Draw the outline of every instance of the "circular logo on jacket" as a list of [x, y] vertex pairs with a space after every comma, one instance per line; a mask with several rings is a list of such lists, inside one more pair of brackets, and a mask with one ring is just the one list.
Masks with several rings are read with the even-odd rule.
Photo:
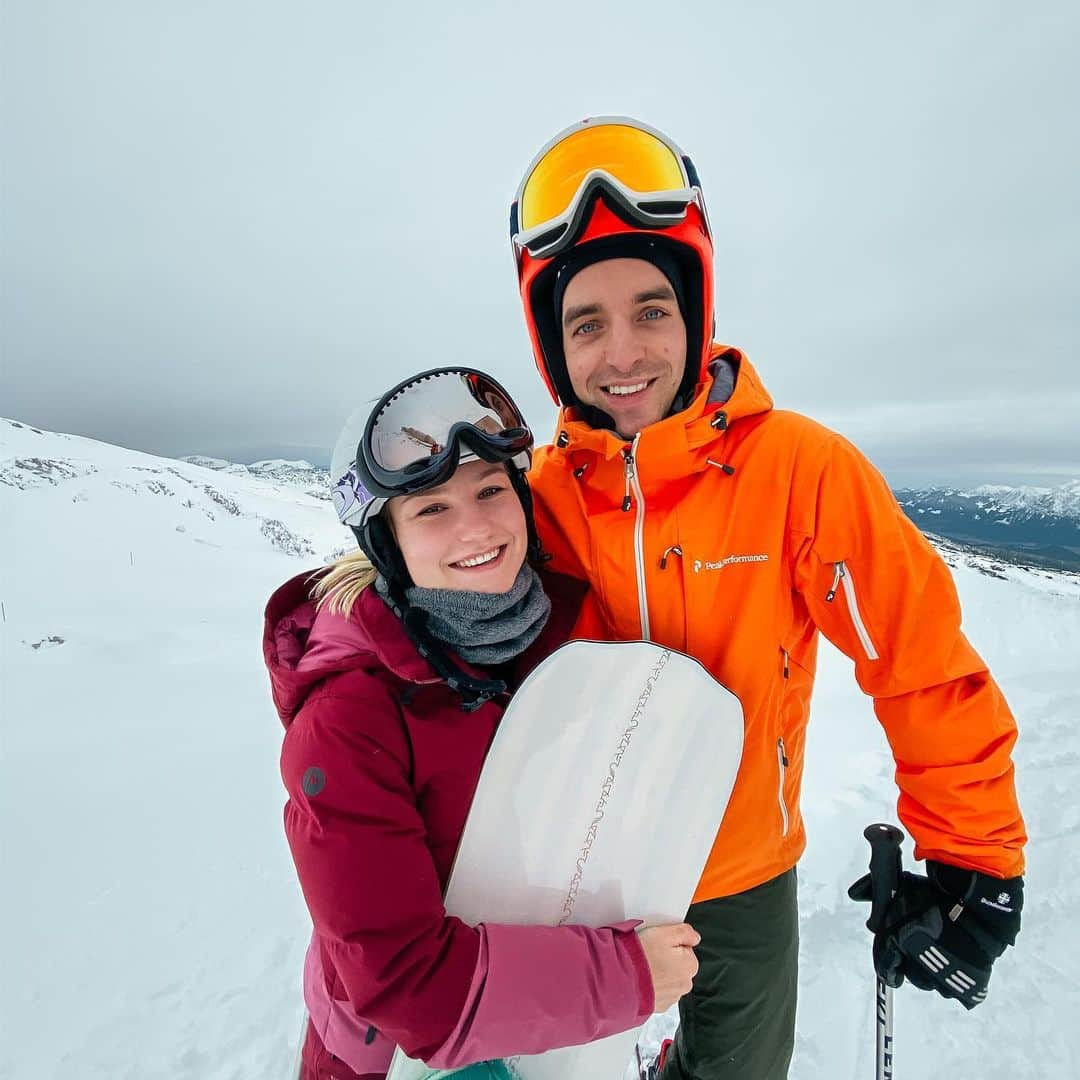
[[303, 775], [302, 782], [302, 788], [305, 794], [309, 796], [316, 796], [325, 788], [325, 775], [322, 769], [318, 767], [312, 766], [307, 769]]

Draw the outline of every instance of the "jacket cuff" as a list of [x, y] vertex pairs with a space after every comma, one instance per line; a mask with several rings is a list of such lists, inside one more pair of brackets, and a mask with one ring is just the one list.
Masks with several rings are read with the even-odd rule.
[[628, 951], [637, 978], [639, 1002], [638, 1021], [642, 1023], [655, 1012], [655, 991], [651, 973], [646, 956], [637, 931], [643, 924], [643, 920], [627, 920], [617, 924], [613, 924], [612, 929], [618, 933], [617, 942]]
[[578, 926], [551, 927], [479, 924], [480, 950], [472, 981], [458, 1023], [445, 1041], [423, 1057], [429, 1067], [448, 1069], [483, 1060], [539, 1053], [567, 1046], [580, 1045], [639, 1026], [653, 1009], [652, 984], [643, 950], [635, 932], [636, 920], [596, 929]]

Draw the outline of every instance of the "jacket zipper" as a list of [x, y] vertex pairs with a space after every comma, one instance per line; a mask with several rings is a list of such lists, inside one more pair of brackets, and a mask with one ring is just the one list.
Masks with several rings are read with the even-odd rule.
[[782, 836], [786, 837], [789, 827], [789, 817], [784, 795], [784, 790], [786, 778], [786, 770], [789, 763], [786, 753], [783, 738], [779, 737], [777, 741], [777, 754], [779, 774], [778, 801], [782, 818]]
[[849, 611], [857, 636], [869, 660], [878, 660], [879, 656], [870, 637], [862, 618], [858, 605], [855, 586], [851, 571], [842, 560], [834, 563], [835, 571], [832, 586], [826, 595], [826, 602], [833, 602], [839, 587], [843, 588]]
[[[643, 640], [651, 640], [647, 601], [644, 559], [644, 528], [645, 504], [635, 466], [637, 448], [640, 437], [639, 432], [634, 438], [630, 446], [623, 451], [625, 463], [627, 488], [632, 490], [637, 505], [634, 534], [634, 550], [641, 634]], [[624, 511], [629, 509], [629, 494], [623, 504]]]

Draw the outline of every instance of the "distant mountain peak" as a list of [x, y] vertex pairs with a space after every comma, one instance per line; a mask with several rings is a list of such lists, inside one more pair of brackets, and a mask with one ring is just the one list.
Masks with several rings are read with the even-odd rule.
[[905, 513], [921, 528], [965, 544], [1011, 553], [1018, 558], [1048, 566], [1080, 570], [1080, 479], [1073, 479], [1055, 487], [1017, 486], [986, 483], [970, 490], [949, 487], [905, 488], [894, 492]]
[[224, 459], [202, 455], [190, 455], [180, 459], [184, 462], [231, 475], [245, 475], [273, 481], [292, 487], [298, 487], [309, 496], [325, 500], [330, 500], [328, 472], [305, 460], [268, 459], [257, 461], [247, 465], [231, 462]]

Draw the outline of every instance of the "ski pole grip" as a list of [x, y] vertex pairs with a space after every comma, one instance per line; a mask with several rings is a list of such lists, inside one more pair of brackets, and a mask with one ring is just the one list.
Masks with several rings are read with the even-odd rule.
[[871, 885], [871, 911], [865, 926], [875, 934], [882, 928], [887, 908], [899, 886], [902, 869], [901, 858], [901, 844], [905, 835], [900, 829], [890, 824], [878, 823], [867, 826], [863, 833], [871, 847], [869, 870]]

